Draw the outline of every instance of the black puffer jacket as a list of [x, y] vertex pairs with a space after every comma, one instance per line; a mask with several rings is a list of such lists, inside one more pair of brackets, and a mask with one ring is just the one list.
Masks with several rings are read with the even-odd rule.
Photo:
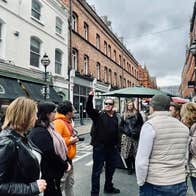
[[38, 161], [34, 155], [31, 151], [31, 149], [35, 150], [39, 152], [33, 145], [30, 141], [28, 141], [26, 137], [22, 137], [16, 132], [13, 130], [8, 129], [0, 131], [0, 196], [8, 196], [12, 195], [17, 196], [31, 196], [38, 195], [39, 191], [38, 186], [36, 180], [38, 180], [40, 172], [39, 165]]

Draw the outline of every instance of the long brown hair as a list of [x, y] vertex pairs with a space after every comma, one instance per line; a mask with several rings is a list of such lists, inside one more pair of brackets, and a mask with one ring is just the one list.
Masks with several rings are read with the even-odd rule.
[[36, 102], [28, 98], [24, 97], [19, 97], [13, 101], [8, 107], [6, 111], [5, 119], [2, 128], [4, 129], [10, 126], [14, 129], [19, 132], [25, 132], [34, 125], [36, 118], [37, 105]]
[[[124, 113], [124, 120], [127, 116], [131, 115], [135, 115], [137, 111], [136, 109], [133, 101], [128, 101], [126, 104], [126, 105]], [[131, 113], [128, 109], [128, 105], [131, 104], [133, 105], [133, 110]]]

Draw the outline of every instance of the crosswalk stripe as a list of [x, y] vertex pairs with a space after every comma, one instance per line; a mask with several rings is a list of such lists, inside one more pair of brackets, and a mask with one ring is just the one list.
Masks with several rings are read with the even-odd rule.
[[85, 157], [90, 155], [91, 153], [92, 155], [92, 152], [88, 152], [83, 155], [78, 157], [77, 157], [73, 159], [73, 162], [76, 162]]
[[93, 161], [91, 161], [86, 164], [84, 165], [87, 166], [91, 166], [93, 163]]

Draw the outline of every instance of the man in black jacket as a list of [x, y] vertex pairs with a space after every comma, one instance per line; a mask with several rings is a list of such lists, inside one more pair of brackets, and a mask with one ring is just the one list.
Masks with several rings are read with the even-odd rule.
[[92, 99], [93, 101], [94, 91], [90, 91], [86, 107], [86, 110], [89, 116], [93, 120], [93, 124], [91, 132], [91, 136], [92, 138], [91, 143], [93, 146], [93, 165], [91, 181], [92, 185], [91, 190], [91, 196], [98, 196], [100, 187], [100, 175], [105, 161], [105, 180], [104, 193], [120, 193], [120, 190], [114, 187], [112, 181], [113, 175], [115, 171], [116, 164], [118, 153], [119, 135], [120, 123], [120, 117], [115, 113], [113, 109], [114, 105], [114, 100], [110, 98], [106, 99], [104, 103], [104, 110], [100, 111], [93, 108], [93, 104]]

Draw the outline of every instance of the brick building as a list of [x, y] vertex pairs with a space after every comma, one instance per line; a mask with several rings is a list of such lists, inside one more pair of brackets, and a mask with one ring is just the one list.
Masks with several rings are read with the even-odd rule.
[[[120, 40], [111, 30], [111, 22], [107, 20], [107, 16], [102, 18], [97, 15], [95, 10], [84, 0], [72, 0], [72, 32], [71, 36], [72, 54], [72, 68], [70, 76], [70, 89], [73, 90], [73, 102], [77, 111], [84, 117], [86, 116], [84, 108], [86, 104], [87, 97], [90, 89], [94, 89], [96, 94], [95, 101], [96, 108], [102, 108], [102, 98], [98, 95], [101, 93], [120, 88], [139, 85], [139, 75], [138, 62], [126, 48]], [[65, 0], [63, 1], [68, 5], [69, 1]], [[72, 101], [72, 94], [71, 96], [70, 95]]]
[[151, 76], [150, 75], [148, 70], [146, 66], [142, 67], [141, 65], [138, 66], [139, 72], [139, 79], [140, 85], [148, 88], [154, 88], [156, 89], [157, 87], [156, 78]]
[[[188, 82], [191, 81], [195, 81], [194, 70], [195, 66], [195, 62], [194, 57], [188, 49], [187, 48], [186, 54], [186, 58], [182, 73], [181, 77], [182, 79], [181, 84], [179, 90], [181, 96], [185, 98], [192, 98], [194, 95], [194, 89], [193, 87], [191, 88], [188, 87]], [[190, 30], [190, 46], [195, 39], [196, 41], [196, 18], [195, 20], [196, 12], [196, 1], [194, 5], [193, 14], [191, 19]]]

